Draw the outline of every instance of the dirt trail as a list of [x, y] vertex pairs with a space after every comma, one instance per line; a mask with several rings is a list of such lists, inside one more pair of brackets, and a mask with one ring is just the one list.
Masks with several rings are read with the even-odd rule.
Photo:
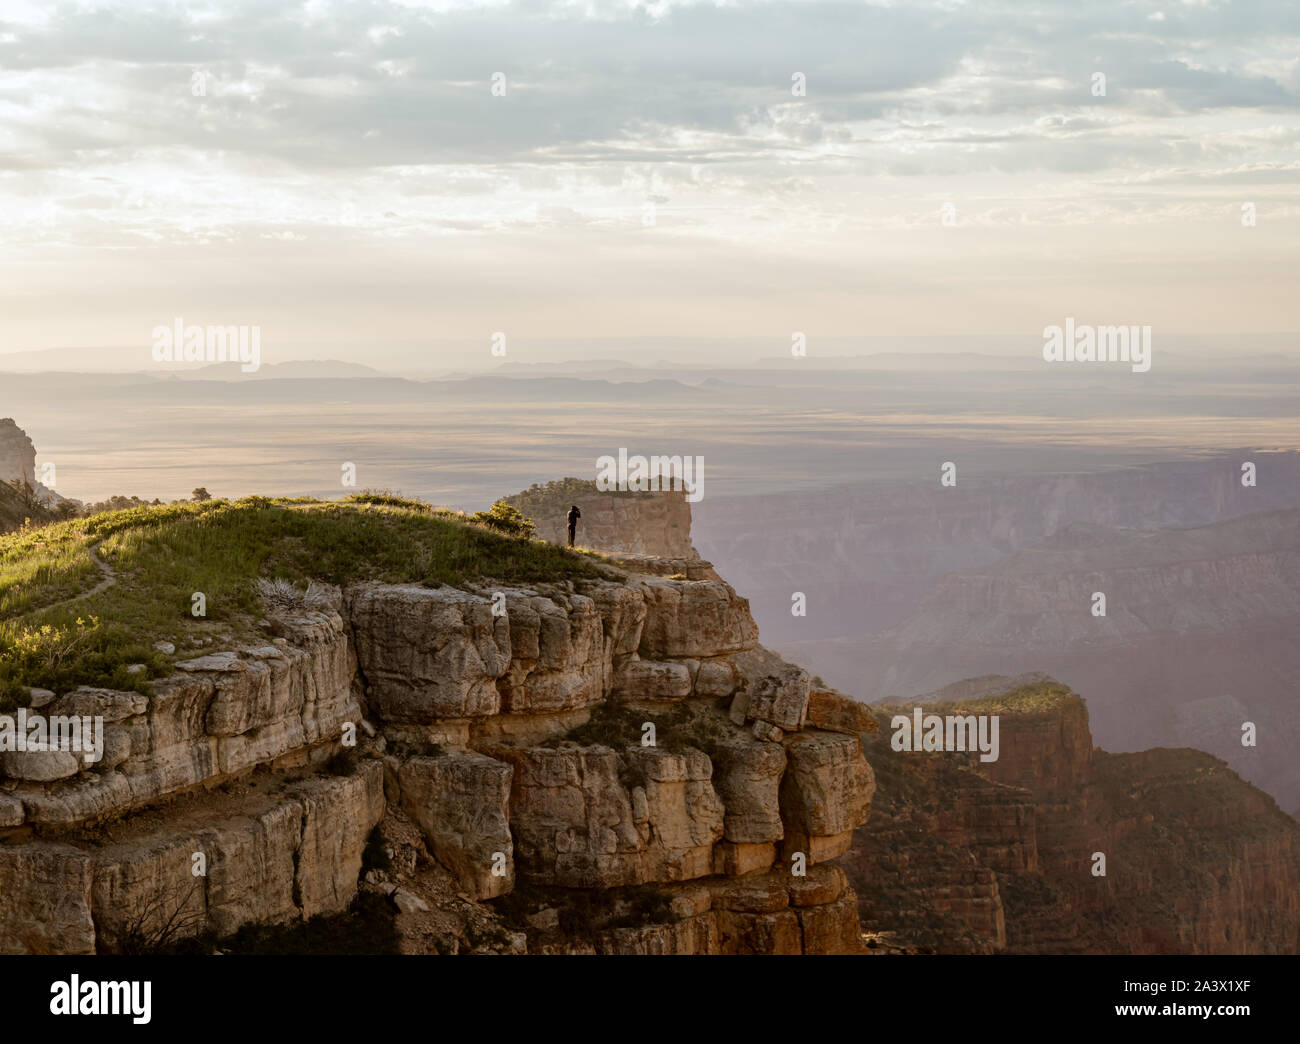
[[98, 549], [102, 541], [98, 541], [88, 546], [88, 552], [92, 561], [102, 573], [102, 579], [92, 589], [44, 608], [51, 609], [70, 604], [90, 598], [117, 584], [117, 578], [113, 568], [99, 556]]

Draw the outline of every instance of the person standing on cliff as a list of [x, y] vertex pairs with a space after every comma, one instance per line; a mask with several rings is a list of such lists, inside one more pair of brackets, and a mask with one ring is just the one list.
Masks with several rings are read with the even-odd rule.
[[581, 516], [581, 512], [577, 505], [573, 504], [567, 514], [568, 530], [568, 546], [573, 548], [574, 544], [577, 522]]

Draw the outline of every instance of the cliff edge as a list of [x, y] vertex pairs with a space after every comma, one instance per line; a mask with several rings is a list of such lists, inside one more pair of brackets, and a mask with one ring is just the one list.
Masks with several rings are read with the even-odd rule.
[[[64, 750], [0, 752], [0, 951], [16, 953], [162, 952], [191, 943], [236, 953], [241, 931], [358, 915], [358, 889], [393, 917], [396, 947], [406, 952], [821, 953], [859, 951], [857, 900], [835, 863], [868, 815], [875, 784], [858, 735], [873, 724], [862, 708], [761, 647], [747, 601], [696, 559], [689, 575], [639, 554], [611, 561], [500, 535], [420, 505], [248, 501], [168, 506], [63, 523], [48, 534], [101, 556], [117, 583], [79, 602], [42, 605], [39, 588], [0, 640], [1, 713], [102, 720], [102, 751], [94, 762]], [[139, 651], [140, 663], [114, 667], [85, 656], [86, 677], [25, 654], [39, 624], [73, 636], [94, 615], [87, 645], [104, 638]], [[130, 634], [133, 597], [188, 607], [197, 584], [212, 616], [169, 623], [167, 633]], [[95, 578], [61, 558], [73, 588]], [[45, 546], [26, 537], [18, 557]]]

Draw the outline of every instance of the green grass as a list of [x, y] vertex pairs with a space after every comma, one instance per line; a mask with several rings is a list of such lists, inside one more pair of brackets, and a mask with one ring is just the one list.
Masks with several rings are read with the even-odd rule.
[[[1019, 686], [1004, 692], [973, 699], [919, 704], [925, 714], [993, 714], [1000, 713], [1028, 715], [1053, 712], [1064, 702], [1079, 698], [1068, 686], [1052, 681]], [[873, 705], [871, 709], [879, 721], [883, 720], [887, 726], [889, 716], [898, 713], [911, 714], [917, 704], [913, 703]]]
[[[539, 541], [506, 535], [458, 514], [390, 495], [359, 494], [343, 502], [255, 498], [134, 508], [0, 536], [0, 707], [17, 705], [31, 685], [61, 692], [82, 683], [148, 692], [148, 681], [169, 672], [168, 658], [152, 650], [155, 641], [176, 643], [179, 655], [199, 655], [257, 635], [256, 622], [264, 612], [253, 583], [259, 578], [282, 578], [302, 585], [311, 579], [339, 585], [362, 580], [456, 586], [477, 578], [524, 584], [593, 578], [609, 574], [599, 560]], [[90, 597], [62, 605], [67, 599], [92, 589], [103, 577], [90, 556], [93, 548], [116, 573], [117, 585]], [[206, 595], [207, 618], [190, 616], [194, 592]], [[145, 663], [144, 674], [127, 675], [128, 664]]]

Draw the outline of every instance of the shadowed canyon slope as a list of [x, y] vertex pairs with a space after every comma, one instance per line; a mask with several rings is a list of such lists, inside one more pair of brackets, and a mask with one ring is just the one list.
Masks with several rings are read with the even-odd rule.
[[[697, 543], [751, 595], [758, 621], [782, 653], [867, 701], [905, 699], [973, 675], [1044, 670], [1088, 696], [1098, 740], [1110, 750], [1189, 745], [1217, 754], [1292, 810], [1300, 808], [1300, 769], [1291, 754], [1300, 740], [1293, 680], [1300, 676], [1300, 511], [1300, 460], [1295, 453], [1242, 453], [1225, 457], [1075, 475], [1035, 476], [963, 487], [881, 486], [792, 500], [722, 500], [697, 506]], [[1247, 720], [1258, 726], [1259, 747], [1244, 749], [1238, 740]], [[807, 617], [792, 617], [789, 603], [794, 590], [808, 595]], [[1093, 592], [1106, 594], [1106, 618], [1091, 615]], [[1255, 486], [1242, 485], [1242, 462], [1256, 464]]]
[[[1196, 750], [1160, 749], [1117, 755], [1092, 747], [1085, 701], [1052, 681], [1021, 678], [973, 682], [940, 696], [986, 694], [974, 699], [926, 705], [926, 713], [999, 714], [1001, 726], [1000, 758], [987, 764], [965, 754], [899, 752], [890, 746], [889, 712], [879, 713], [880, 733], [864, 738], [879, 783], [871, 820], [856, 832], [849, 874], [858, 890], [864, 929], [873, 948], [968, 953], [1295, 953], [1300, 945], [1300, 826], [1265, 794], [1243, 781], [1220, 760]], [[1105, 876], [1093, 875], [1097, 852], [1105, 856]]]
[[[1088, 696], [1098, 741], [1109, 749], [1130, 750], [1156, 746], [1191, 746], [1224, 758], [1243, 776], [1274, 794], [1287, 810], [1300, 809], [1300, 766], [1293, 754], [1300, 742], [1296, 681], [1300, 676], [1300, 510], [1279, 510], [1190, 529], [1130, 530], [1076, 525], [986, 567], [948, 574], [909, 620], [884, 634], [857, 641], [834, 640], [818, 650], [802, 649], [838, 685], [849, 676], [876, 698], [933, 691], [956, 678], [1042, 669]], [[1256, 746], [1241, 745], [1245, 723], [1255, 725]], [[1094, 594], [1105, 594], [1105, 617], [1093, 615]]]

